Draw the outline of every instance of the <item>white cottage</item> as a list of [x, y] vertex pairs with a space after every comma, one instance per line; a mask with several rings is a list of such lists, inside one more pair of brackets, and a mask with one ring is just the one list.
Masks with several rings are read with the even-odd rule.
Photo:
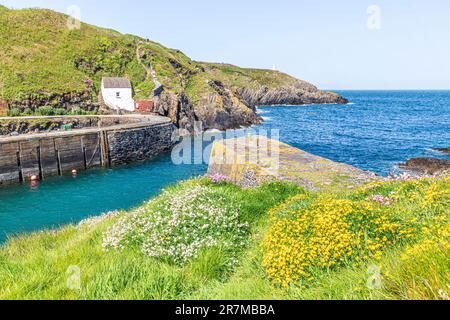
[[134, 102], [132, 95], [132, 88], [130, 80], [126, 78], [104, 77], [101, 84], [102, 96], [105, 104], [110, 108], [115, 110], [119, 110], [134, 111], [135, 107]]

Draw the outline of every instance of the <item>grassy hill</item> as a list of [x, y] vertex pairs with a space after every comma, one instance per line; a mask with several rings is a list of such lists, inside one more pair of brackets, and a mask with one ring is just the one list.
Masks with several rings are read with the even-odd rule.
[[449, 220], [448, 211], [450, 179], [425, 179], [417, 181], [377, 182], [349, 191], [311, 193], [291, 184], [280, 182], [269, 183], [255, 189], [242, 189], [234, 185], [203, 178], [181, 183], [165, 190], [160, 196], [129, 212], [117, 212], [54, 231], [47, 231], [11, 239], [0, 250], [0, 299], [214, 299], [218, 300], [251, 299], [449, 299]]
[[[264, 103], [291, 103], [330, 102], [346, 103], [343, 99], [337, 95], [321, 92], [312, 85], [276, 71], [239, 68], [231, 65], [206, 63], [193, 61], [179, 50], [167, 48], [158, 43], [132, 35], [123, 35], [118, 32], [82, 23], [80, 29], [71, 30], [67, 25], [68, 16], [50, 10], [38, 9], [10, 10], [1, 6], [0, 13], [0, 26], [2, 33], [0, 40], [0, 97], [8, 103], [10, 109], [17, 109], [22, 113], [27, 109], [28, 113], [44, 106], [60, 107], [62, 104], [68, 108], [79, 107], [84, 108], [96, 103], [102, 76], [124, 76], [130, 78], [133, 84], [135, 99], [152, 98], [155, 82], [150, 72], [151, 68], [155, 71], [157, 79], [165, 88], [164, 95], [157, 101], [161, 105], [157, 109], [166, 115], [183, 113], [178, 110], [167, 111], [171, 108], [181, 108], [173, 105], [189, 105], [190, 110], [184, 115], [189, 123], [193, 118], [201, 119], [212, 113], [218, 113], [209, 121], [214, 124], [217, 118], [233, 118], [230, 125], [238, 126], [246, 121], [254, 123], [259, 121], [254, 112], [253, 108], [259, 93], [256, 94], [256, 100], [248, 101], [239, 94], [244, 89], [257, 91], [261, 89], [276, 90], [288, 89], [265, 97]], [[242, 123], [235, 123], [240, 118], [244, 119]], [[184, 119], [172, 119], [178, 123]], [[267, 90], [262, 90], [264, 96]]]

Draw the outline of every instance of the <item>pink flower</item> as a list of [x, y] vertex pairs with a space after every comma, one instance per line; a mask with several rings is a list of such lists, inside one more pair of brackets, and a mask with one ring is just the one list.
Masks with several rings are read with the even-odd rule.
[[386, 206], [390, 206], [394, 201], [392, 198], [384, 197], [381, 195], [374, 195], [371, 200], [378, 203], [382, 204]]
[[211, 181], [216, 184], [219, 184], [223, 182], [230, 182], [231, 180], [228, 176], [220, 174], [215, 174], [211, 176], [210, 177]]

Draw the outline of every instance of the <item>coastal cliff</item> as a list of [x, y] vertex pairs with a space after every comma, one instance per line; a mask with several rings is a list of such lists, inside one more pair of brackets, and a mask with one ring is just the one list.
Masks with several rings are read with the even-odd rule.
[[132, 81], [135, 100], [151, 100], [155, 102], [153, 112], [170, 118], [178, 127], [192, 130], [195, 121], [202, 121], [204, 129], [232, 129], [260, 123], [262, 119], [256, 114], [256, 106], [260, 105], [333, 103], [344, 104], [349, 102], [338, 94], [320, 91], [315, 86], [278, 71], [242, 68], [227, 64], [211, 63], [194, 61], [178, 50], [168, 48], [156, 42], [133, 35], [125, 35], [113, 30], [105, 29], [82, 23], [79, 29], [68, 29], [68, 16], [50, 10], [36, 9], [12, 10], [2, 6], [0, 12], [0, 26], [2, 33], [0, 44], [0, 98], [8, 105], [8, 115], [45, 115], [73, 113], [79, 114], [105, 112], [99, 96], [101, 78], [109, 76], [127, 77]]

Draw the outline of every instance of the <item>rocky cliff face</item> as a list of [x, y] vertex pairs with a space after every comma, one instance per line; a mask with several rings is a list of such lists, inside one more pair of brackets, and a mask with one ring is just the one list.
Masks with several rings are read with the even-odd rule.
[[204, 94], [196, 104], [192, 103], [187, 95], [183, 93], [180, 97], [172, 93], [163, 93], [155, 99], [155, 112], [164, 116], [170, 117], [177, 126], [192, 131], [195, 121], [201, 121], [205, 130], [212, 129], [227, 130], [259, 124], [263, 121], [256, 113], [256, 106], [284, 105], [327, 104], [345, 104], [349, 101], [337, 94], [329, 92], [322, 92], [312, 85], [299, 80], [296, 84], [269, 89], [265, 86], [260, 86], [257, 90], [244, 87], [230, 88], [217, 80], [209, 80], [208, 85], [213, 89], [208, 94]]
[[249, 106], [287, 105], [321, 104], [345, 104], [349, 101], [335, 93], [319, 91], [316, 87], [298, 80], [297, 84], [284, 86], [274, 89], [270, 89], [266, 86], [262, 86], [257, 89], [241, 88], [236, 89], [236, 93], [242, 100], [245, 103]]
[[255, 108], [250, 106], [244, 102], [230, 89], [226, 87], [220, 81], [212, 80], [207, 83], [214, 90], [212, 92], [201, 99], [199, 103], [195, 106], [194, 111], [196, 118], [202, 120], [204, 129], [217, 129], [222, 130], [239, 128], [243, 126], [249, 126], [260, 123], [261, 119], [257, 116]]
[[211, 82], [211, 86], [215, 88], [215, 92], [206, 95], [196, 104], [192, 103], [188, 96], [185, 94], [178, 96], [172, 93], [164, 92], [157, 97], [155, 97], [154, 112], [170, 118], [177, 127], [185, 129], [192, 132], [194, 129], [195, 122], [201, 122], [203, 130], [216, 129], [222, 130], [233, 129], [237, 129], [243, 126], [249, 126], [260, 123], [262, 119], [257, 116], [255, 108], [250, 107], [242, 102], [231, 90], [226, 88], [219, 82]]

